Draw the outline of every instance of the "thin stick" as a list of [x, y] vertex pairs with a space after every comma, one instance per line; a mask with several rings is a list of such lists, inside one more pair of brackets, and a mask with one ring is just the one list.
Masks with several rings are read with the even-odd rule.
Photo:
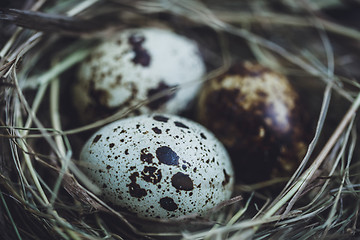
[[[303, 18], [279, 13], [275, 13], [267, 12], [260, 15], [259, 14], [255, 15], [253, 13], [243, 12], [233, 12], [217, 10], [213, 10], [214, 14], [221, 20], [225, 22], [240, 23], [252, 23], [271, 24], [295, 26], [302, 27], [314, 27], [314, 25], [309, 21]], [[329, 21], [325, 19], [317, 18], [317, 20], [323, 25], [325, 29], [331, 32], [350, 38], [357, 40], [360, 40], [360, 31], [352, 28]]]
[[[58, 78], [51, 82], [50, 89], [50, 116], [53, 128], [58, 131], [61, 131], [61, 123], [59, 111], [59, 91], [60, 87], [59, 80]], [[69, 163], [71, 156], [66, 156], [66, 149], [61, 135], [57, 135], [53, 138], [55, 138], [55, 142], [58, 149], [61, 161], [61, 170], [59, 173], [59, 175], [54, 187], [53, 191], [54, 193], [51, 199], [51, 204], [55, 203], [57, 196], [58, 192], [60, 189], [61, 183], [65, 173], [67, 172]]]
[[11, 213], [3, 196], [3, 193], [0, 189], [0, 197], [7, 214], [13, 227], [15, 232], [18, 239], [20, 240], [22, 239], [18, 229], [14, 220]]
[[66, 13], [69, 16], [74, 16], [81, 12], [85, 10], [96, 3], [97, 2], [100, 0], [86, 0], [82, 2], [81, 3], [74, 7]]

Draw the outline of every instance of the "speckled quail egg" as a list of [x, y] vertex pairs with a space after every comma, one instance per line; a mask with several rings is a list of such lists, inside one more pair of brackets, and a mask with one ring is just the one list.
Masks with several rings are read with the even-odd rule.
[[80, 162], [89, 179], [102, 189], [102, 198], [114, 206], [135, 214], [139, 217], [150, 219], [158, 218], [167, 219], [192, 214], [202, 214], [223, 201], [229, 199], [232, 193], [234, 178], [232, 165], [224, 146], [205, 128], [199, 124], [179, 116], [161, 114], [163, 115], [143, 115], [122, 119], [105, 126], [94, 134], [83, 147], [80, 156]]
[[117, 110], [136, 105], [147, 100], [153, 100], [132, 112], [136, 115], [148, 113], [161, 112], [175, 114], [187, 108], [196, 95], [201, 85], [200, 81], [205, 72], [205, 66], [197, 45], [194, 41], [168, 30], [155, 28], [137, 28], [124, 30], [96, 47], [87, 59], [80, 65], [77, 80], [73, 87], [73, 103], [79, 114], [80, 120], [84, 122], [92, 121], [97, 118], [103, 117]]
[[198, 121], [213, 132], [228, 150], [234, 165], [237, 180], [247, 183], [252, 183], [265, 180], [274, 177], [283, 177], [288, 176], [295, 170], [305, 153], [306, 145], [304, 113], [299, 106], [299, 96], [285, 76], [255, 63], [246, 62], [236, 64], [225, 74], [206, 83], [199, 97], [197, 112]]

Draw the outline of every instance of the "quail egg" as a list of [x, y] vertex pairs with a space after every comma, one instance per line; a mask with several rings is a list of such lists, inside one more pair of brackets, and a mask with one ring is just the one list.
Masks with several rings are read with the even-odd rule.
[[305, 154], [306, 148], [305, 126], [304, 113], [299, 106], [299, 96], [285, 76], [255, 63], [247, 62], [236, 64], [225, 74], [206, 83], [200, 94], [197, 109], [197, 120], [215, 134], [228, 150], [233, 162], [237, 180], [247, 183], [251, 183], [266, 180], [272, 177], [283, 177], [288, 176], [294, 171]]
[[81, 122], [89, 122], [108, 115], [120, 109], [137, 106], [139, 103], [143, 105], [132, 112], [132, 115], [160, 112], [174, 114], [178, 113], [187, 108], [195, 97], [201, 85], [200, 81], [205, 72], [205, 66], [197, 45], [194, 41], [168, 30], [156, 28], [138, 28], [124, 30], [98, 45], [90, 55], [79, 67], [77, 80], [73, 86], [73, 101]]
[[171, 115], [158, 115], [143, 115], [122, 119], [105, 126], [94, 134], [85, 144], [80, 154], [80, 162], [84, 172], [94, 183], [102, 189], [101, 195], [104, 200], [115, 206], [135, 214], [139, 217], [149, 219], [161, 218], [166, 219], [178, 217], [190, 214], [200, 215], [225, 200], [229, 199], [232, 193], [234, 178], [232, 164], [224, 147], [208, 130], [199, 124], [182, 117]]

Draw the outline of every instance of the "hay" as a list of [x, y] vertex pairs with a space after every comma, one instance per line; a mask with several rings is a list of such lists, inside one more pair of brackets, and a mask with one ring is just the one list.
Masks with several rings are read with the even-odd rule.
[[[140, 1], [114, 0], [105, 2], [96, 0], [80, 1], [67, 0], [63, 1], [28, 1], [14, 1], [5, 6], [18, 9], [0, 9], [0, 23], [3, 30], [0, 36], [0, 207], [0, 234], [2, 239], [215, 239], [354, 239], [359, 236], [359, 192], [360, 186], [358, 126], [357, 111], [360, 104], [360, 85], [358, 80], [360, 73], [358, 69], [360, 32], [354, 20], [359, 18], [351, 9], [360, 5], [355, 1], [264, 1], [162, 0]], [[76, 125], [67, 108], [66, 95], [76, 64], [85, 59], [96, 42], [123, 28], [144, 25], [158, 24], [170, 26], [176, 30], [193, 38], [200, 43], [210, 71], [205, 80], [224, 73], [232, 61], [250, 59], [287, 74], [302, 97], [314, 129], [307, 153], [298, 169], [290, 179], [276, 179], [252, 185], [237, 185], [234, 198], [213, 210], [216, 214], [212, 217], [190, 216], [175, 222], [160, 221], [155, 223], [163, 230], [149, 233], [142, 226], [151, 223], [135, 220], [124, 213], [114, 210], [95, 195], [99, 191], [79, 170], [76, 161], [82, 139], [96, 128], [121, 117], [139, 106], [123, 109], [107, 118], [85, 126]], [[272, 191], [282, 185], [282, 191], [274, 195]]]

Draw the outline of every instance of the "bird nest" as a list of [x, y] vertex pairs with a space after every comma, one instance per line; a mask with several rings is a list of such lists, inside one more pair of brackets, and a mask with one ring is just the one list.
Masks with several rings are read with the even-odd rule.
[[[360, 4], [357, 0], [341, 1], [290, 1], [286, 0], [276, 1], [153, 0], [149, 1], [134, 0], [40, 1], [26, 0], [1, 2], [0, 17], [0, 111], [0, 234], [2, 239], [287, 239], [349, 239], [359, 237], [358, 215], [360, 199], [358, 194], [360, 183], [357, 110], [360, 104], [359, 61], [359, 16], [356, 11]], [[211, 216], [189, 216], [173, 221], [162, 220], [151, 222], [137, 219], [106, 204], [93, 193], [97, 190], [78, 168], [77, 160], [83, 141], [96, 129], [123, 116], [140, 106], [131, 106], [103, 119], [86, 125], [78, 124], [68, 96], [77, 65], [87, 57], [97, 42], [122, 29], [141, 26], [166, 26], [198, 42], [207, 65], [208, 73], [205, 80], [221, 75], [236, 61], [254, 61], [286, 75], [298, 92], [306, 115], [310, 122], [310, 139], [305, 156], [294, 174], [287, 178], [276, 178], [248, 185], [236, 183], [233, 198], [212, 209]]]

